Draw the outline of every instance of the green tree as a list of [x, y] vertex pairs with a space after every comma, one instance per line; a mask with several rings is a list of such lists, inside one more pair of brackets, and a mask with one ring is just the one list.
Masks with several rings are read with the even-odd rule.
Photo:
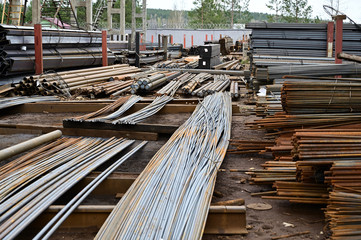
[[267, 8], [274, 12], [274, 15], [269, 15], [268, 17], [268, 21], [271, 22], [279, 22], [281, 19], [281, 14], [283, 1], [281, 0], [269, 0], [268, 4], [266, 4]]
[[285, 22], [296, 23], [307, 23], [311, 22], [312, 7], [308, 5], [308, 1], [306, 0], [282, 0], [282, 18]]
[[203, 27], [207, 24], [219, 24], [224, 23], [224, 9], [220, 1], [214, 0], [194, 0], [193, 4], [194, 4], [195, 8], [190, 12], [189, 11], [190, 23], [193, 24], [201, 24], [201, 27]]

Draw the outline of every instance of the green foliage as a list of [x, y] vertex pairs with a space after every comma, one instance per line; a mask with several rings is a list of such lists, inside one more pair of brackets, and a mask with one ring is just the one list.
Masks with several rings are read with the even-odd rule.
[[221, 2], [214, 0], [194, 0], [193, 4], [194, 4], [195, 8], [187, 15], [190, 17], [190, 23], [193, 24], [201, 24], [201, 26], [208, 24], [219, 24], [224, 23], [225, 13], [222, 6]]
[[266, 6], [276, 14], [269, 16], [269, 22], [278, 22], [299, 23], [310, 23], [316, 21], [311, 19], [312, 7], [308, 5], [308, 0], [269, 0], [269, 2]]

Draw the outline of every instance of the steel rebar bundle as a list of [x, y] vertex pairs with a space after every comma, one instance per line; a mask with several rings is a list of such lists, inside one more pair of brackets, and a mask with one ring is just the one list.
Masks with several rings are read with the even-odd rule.
[[107, 120], [112, 120], [118, 118], [122, 115], [130, 108], [136, 103], [141, 100], [142, 100], [142, 97], [134, 95], [132, 95], [119, 109], [112, 113], [108, 115], [101, 117], [97, 118], [93, 118], [86, 121], [97, 122], [103, 122]]
[[109, 95], [115, 92], [128, 87], [131, 85], [131, 81], [114, 81], [108, 82], [112, 77], [122, 75], [128, 76], [133, 73], [140, 72], [141, 69], [124, 64], [112, 65], [114, 66], [92, 68], [77, 70], [50, 73], [39, 75], [26, 77], [17, 84], [14, 84], [14, 92], [18, 95], [30, 95], [34, 94], [47, 95], [57, 95], [55, 94], [64, 95], [75, 92], [84, 93], [97, 95], [102, 94]]
[[131, 91], [132, 95], [139, 91], [150, 91], [155, 89], [165, 84], [169, 81], [177, 77], [182, 73], [179, 72], [159, 72], [149, 76], [140, 78], [130, 86], [132, 90]]
[[67, 139], [62, 142], [59, 139], [58, 144], [49, 148], [46, 146], [41, 149], [30, 153], [20, 160], [15, 160], [20, 166], [11, 162], [6, 167], [2, 174], [2, 192], [5, 192], [0, 202], [0, 239], [12, 239], [16, 236], [40, 214], [58, 198], [84, 177], [99, 166], [123, 150], [134, 142], [133, 140], [118, 139], [112, 138], [108, 140], [103, 140], [99, 138], [79, 138], [77, 139]]
[[287, 81], [283, 84], [281, 100], [284, 111], [290, 114], [299, 114], [322, 113], [340, 113], [344, 112], [346, 113], [355, 112], [353, 113], [361, 112], [361, 83], [353, 83], [344, 81], [331, 83], [329, 82], [289, 82]]
[[195, 88], [201, 84], [203, 82], [207, 80], [212, 77], [212, 75], [208, 73], [198, 73], [200, 74], [192, 75], [191, 74], [192, 79], [190, 79], [186, 85], [182, 87], [182, 91], [186, 94], [191, 94]]
[[71, 118], [70, 120], [73, 121], [78, 121], [82, 122], [82, 121], [90, 119], [97, 118], [106, 114], [108, 114], [115, 111], [115, 109], [119, 108], [122, 105], [131, 97], [129, 96], [123, 96], [125, 97], [121, 97], [113, 102], [114, 103], [109, 104], [106, 106], [102, 108], [97, 111], [80, 116]]
[[81, 191], [70, 201], [64, 207], [61, 211], [57, 213], [37, 235], [33, 238], [34, 240], [39, 239], [48, 239], [55, 231], [66, 219], [80, 204], [94, 189], [114, 171], [131, 156], [144, 146], [148, 141], [144, 141], [138, 145], [110, 166], [100, 174], [92, 181]]
[[214, 81], [208, 83], [204, 85], [197, 89], [196, 89], [191, 92], [192, 95], [196, 95], [200, 97], [204, 97], [204, 96], [212, 94], [216, 92], [220, 92], [225, 91], [228, 87], [230, 83], [230, 81], [229, 76], [225, 75], [213, 75]]
[[181, 86], [187, 82], [189, 81], [189, 76], [193, 75], [188, 73], [184, 73], [182, 74], [173, 80], [169, 82], [169, 83], [159, 90], [157, 91], [156, 95], [160, 96], [163, 95], [174, 96], [174, 95], [179, 88]]
[[144, 170], [114, 209], [98, 233], [95, 239], [201, 239], [215, 183], [217, 172], [225, 155], [230, 135], [231, 115], [231, 98], [229, 93], [216, 93], [205, 98], [203, 102], [199, 104], [190, 118], [176, 131], [165, 145], [157, 152]]
[[13, 97], [1, 98], [0, 101], [0, 109], [4, 109], [10, 107], [20, 105], [27, 103], [41, 102], [46, 101], [56, 101], [60, 100], [56, 97], [54, 96], [32, 96], [30, 97]]
[[113, 124], [134, 124], [138, 123], [151, 116], [152, 116], [158, 112], [169, 102], [173, 100], [173, 97], [169, 96], [160, 96], [155, 98], [150, 104], [136, 112], [116, 120], [112, 121]]

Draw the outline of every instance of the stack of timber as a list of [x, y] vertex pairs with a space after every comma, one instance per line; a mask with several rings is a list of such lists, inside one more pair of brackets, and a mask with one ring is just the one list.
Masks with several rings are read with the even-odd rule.
[[[102, 37], [101, 32], [97, 31], [68, 30], [62, 29], [42, 28], [43, 59], [43, 64], [44, 70], [55, 69], [69, 68], [85, 66], [96, 66], [102, 64]], [[0, 45], [0, 74], [5, 75], [34, 72], [35, 68], [34, 32], [34, 27], [0, 25], [0, 34], [2, 38]], [[108, 55], [108, 63], [112, 65], [115, 61], [115, 57], [109, 50]]]
[[70, 71], [49, 73], [26, 77], [17, 84], [12, 84], [13, 88], [12, 91], [17, 95], [27, 96], [35, 94], [42, 95], [60, 95], [68, 97], [75, 92], [80, 93], [99, 95], [103, 94], [104, 95], [114, 94], [126, 88], [129, 93], [131, 84], [129, 81], [115, 80], [113, 79], [130, 79], [133, 74], [141, 71], [141, 69], [124, 64], [119, 64], [106, 67], [101, 67]]

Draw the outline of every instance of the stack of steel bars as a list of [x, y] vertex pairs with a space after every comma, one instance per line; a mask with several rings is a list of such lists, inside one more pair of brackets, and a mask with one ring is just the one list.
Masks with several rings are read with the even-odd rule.
[[157, 91], [156, 95], [160, 96], [163, 95], [174, 96], [174, 95], [179, 88], [181, 86], [186, 83], [189, 79], [190, 73], [184, 73], [182, 74], [171, 81], [166, 85], [164, 87]]
[[0, 98], [0, 109], [2, 109], [14, 106], [21, 105], [26, 103], [30, 103], [48, 101], [56, 101], [60, 100], [56, 97], [54, 96], [33, 96], [29, 97], [14, 97]]
[[89, 93], [90, 92], [99, 93], [99, 88], [101, 93], [107, 92], [109, 94], [114, 93], [122, 88], [127, 88], [130, 84], [126, 81], [113, 80], [110, 87], [108, 82], [111, 77], [121, 75], [129, 77], [134, 73], [140, 72], [141, 69], [124, 64], [110, 66], [68, 71], [43, 74], [34, 76], [26, 77], [19, 83], [14, 85], [14, 93], [20, 95], [30, 95], [34, 94], [47, 95], [65, 94], [65, 92], [72, 93], [76, 91]]
[[192, 115], [172, 136], [169, 140], [154, 156], [144, 171], [140, 175], [114, 209], [98, 233], [95, 239], [201, 239], [215, 183], [217, 172], [225, 155], [230, 136], [231, 118], [231, 98], [229, 93], [217, 93], [205, 98], [203, 102], [199, 104]]
[[177, 77], [182, 73], [179, 72], [161, 72], [153, 74], [150, 76], [140, 78], [131, 85], [131, 93], [134, 94], [139, 91], [149, 91], [154, 90], [154, 89], [164, 85], [165, 84], [170, 80], [171, 80]]
[[70, 120], [74, 121], [78, 121], [83, 122], [81, 121], [89, 120], [93, 119], [98, 118], [111, 113], [121, 106], [126, 102], [127, 102], [130, 97], [131, 96], [123, 96], [125, 97], [121, 97], [113, 102], [114, 103], [109, 104], [106, 106], [94, 112], [89, 113], [81, 116], [71, 118]]
[[300, 114], [323, 113], [340, 113], [361, 112], [361, 83], [355, 83], [342, 81], [338, 82], [290, 82], [286, 81], [283, 85], [282, 92], [282, 96], [281, 100], [284, 111], [290, 114]]
[[221, 92], [226, 90], [230, 84], [229, 76], [225, 75], [214, 75], [213, 78], [214, 80], [209, 82], [206, 84], [192, 91], [192, 95], [195, 96], [203, 97], [208, 95], [213, 94], [216, 92]]
[[41, 148], [27, 154], [1, 167], [0, 172], [1, 176], [0, 221], [0, 239], [13, 239], [40, 214], [58, 198], [88, 174], [95, 169], [132, 144], [135, 140], [129, 140], [112, 138], [107, 140], [96, 138], [83, 138], [71, 139], [63, 138]]
[[[43, 58], [44, 70], [86, 66], [96, 66], [102, 64], [102, 36], [100, 31], [94, 31], [72, 30], [43, 28], [42, 31]], [[0, 48], [0, 74], [5, 75], [28, 72], [33, 72], [35, 68], [34, 32], [34, 27], [0, 25], [0, 33], [1, 37]], [[113, 64], [115, 60], [115, 56], [110, 52], [108, 52], [108, 63]]]
[[198, 74], [193, 74], [189, 76], [191, 78], [186, 85], [182, 87], [182, 90], [184, 94], [191, 94], [195, 89], [198, 86], [203, 82], [211, 78], [212, 76], [211, 74], [205, 73], [202, 73]]

